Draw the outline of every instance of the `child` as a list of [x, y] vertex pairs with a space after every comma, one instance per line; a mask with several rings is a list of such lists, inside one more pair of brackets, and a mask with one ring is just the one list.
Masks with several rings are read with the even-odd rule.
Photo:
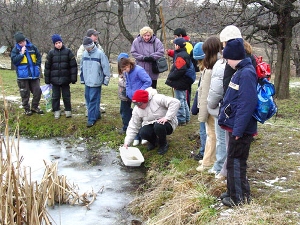
[[175, 89], [175, 97], [179, 100], [181, 104], [177, 114], [178, 124], [179, 126], [183, 126], [190, 121], [190, 115], [189, 108], [187, 103], [186, 94], [186, 90], [188, 90], [191, 84], [194, 82], [191, 77], [186, 74], [190, 73], [194, 73], [195, 76], [195, 70], [192, 63], [189, 55], [186, 51], [185, 46], [185, 39], [181, 38], [176, 38], [173, 42], [175, 46], [175, 52], [174, 63], [166, 81], [166, 84]]
[[77, 63], [74, 55], [70, 49], [64, 46], [61, 36], [55, 33], [52, 37], [52, 41], [54, 45], [54, 49], [50, 50], [47, 56], [45, 64], [45, 84], [52, 84], [52, 110], [54, 113], [54, 118], [59, 119], [61, 114], [60, 103], [61, 94], [63, 99], [65, 110], [66, 119], [72, 117], [70, 85], [70, 83], [75, 84], [77, 81], [77, 74], [78, 70], [77, 67]]
[[118, 94], [120, 101], [121, 99], [120, 106], [120, 114], [122, 119], [123, 125], [123, 127], [119, 133], [122, 134], [126, 133], [127, 128], [132, 115], [131, 100], [127, 97], [126, 92], [126, 80], [125, 76], [121, 70], [120, 65], [121, 60], [125, 58], [129, 58], [129, 55], [126, 53], [120, 53], [117, 59], [118, 63], [119, 82], [118, 83]]
[[93, 41], [90, 37], [84, 37], [83, 41], [83, 45], [85, 49], [80, 65], [81, 73], [80, 78], [81, 76], [81, 83], [85, 83], [85, 97], [88, 110], [88, 117], [87, 126], [88, 128], [93, 126], [97, 120], [97, 119], [101, 119], [100, 108], [101, 94], [101, 90], [102, 84], [107, 86], [109, 82], [110, 78], [110, 67], [109, 62], [106, 56], [103, 51], [99, 50], [95, 45]]
[[231, 67], [237, 71], [232, 77], [220, 108], [218, 123], [221, 127], [229, 132], [229, 137], [227, 161], [227, 192], [223, 193], [221, 197], [223, 204], [230, 207], [241, 204], [249, 203], [250, 199], [250, 186], [246, 175], [247, 161], [249, 154], [250, 146], [253, 139], [253, 136], [257, 134], [257, 121], [252, 115], [256, 107], [258, 99], [256, 91], [257, 83], [257, 75], [249, 57], [245, 58], [245, 51], [242, 38], [237, 38], [228, 41], [223, 52], [223, 56]]

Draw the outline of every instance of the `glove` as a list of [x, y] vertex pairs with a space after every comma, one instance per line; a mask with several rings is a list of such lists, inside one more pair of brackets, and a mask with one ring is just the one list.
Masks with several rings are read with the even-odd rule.
[[146, 56], [145, 58], [144, 56], [144, 61], [147, 62], [151, 62], [155, 61], [153, 57], [151, 56]]

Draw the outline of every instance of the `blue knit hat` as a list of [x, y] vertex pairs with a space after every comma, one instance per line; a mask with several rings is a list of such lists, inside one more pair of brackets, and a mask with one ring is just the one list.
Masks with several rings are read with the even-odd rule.
[[129, 58], [129, 55], [126, 53], [120, 53], [118, 57], [117, 58], [118, 63], [122, 58]]
[[53, 44], [54, 44], [59, 41], [62, 42], [63, 42], [61, 36], [58, 34], [53, 34], [52, 36], [52, 40]]
[[245, 51], [244, 47], [243, 40], [242, 38], [238, 38], [230, 40], [226, 43], [226, 45], [223, 51], [223, 58], [227, 59], [236, 60], [241, 60], [245, 58]]
[[184, 48], [186, 44], [186, 40], [183, 38], [177, 38], [172, 42], [175, 44], [179, 46], [181, 47], [179, 48]]
[[205, 53], [204, 53], [202, 48], [203, 44], [203, 42], [199, 42], [194, 46], [193, 51], [193, 57], [195, 60], [199, 60], [204, 59], [205, 55]]

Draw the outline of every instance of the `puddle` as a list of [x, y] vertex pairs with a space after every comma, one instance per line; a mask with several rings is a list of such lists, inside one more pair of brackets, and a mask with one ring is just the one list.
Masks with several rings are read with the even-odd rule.
[[57, 205], [53, 208], [47, 208], [54, 224], [69, 225], [88, 225], [103, 224], [112, 225], [114, 224], [123, 225], [131, 224], [131, 220], [140, 219], [127, 213], [126, 206], [134, 199], [134, 192], [139, 184], [143, 181], [145, 175], [142, 167], [125, 167], [122, 163], [117, 151], [109, 149], [100, 149], [101, 153], [101, 159], [97, 166], [88, 166], [87, 151], [83, 146], [77, 147], [73, 147], [69, 144], [65, 144], [64, 139], [37, 140], [21, 139], [19, 146], [20, 158], [22, 155], [24, 159], [21, 165], [31, 167], [32, 175], [32, 180], [40, 181], [43, 175], [45, 166], [43, 160], [50, 164], [50, 162], [58, 162], [58, 175], [64, 175], [70, 183], [78, 186], [78, 193], [80, 194], [93, 192], [97, 193], [97, 198], [90, 206], [90, 210], [83, 206]]

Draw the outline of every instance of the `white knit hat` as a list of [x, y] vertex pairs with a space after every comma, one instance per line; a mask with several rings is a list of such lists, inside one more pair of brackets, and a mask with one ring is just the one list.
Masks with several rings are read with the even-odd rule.
[[220, 36], [220, 41], [223, 42], [227, 42], [229, 40], [238, 38], [242, 38], [241, 32], [240, 31], [237, 27], [233, 25], [228, 25], [230, 26], [227, 26], [221, 31]]

